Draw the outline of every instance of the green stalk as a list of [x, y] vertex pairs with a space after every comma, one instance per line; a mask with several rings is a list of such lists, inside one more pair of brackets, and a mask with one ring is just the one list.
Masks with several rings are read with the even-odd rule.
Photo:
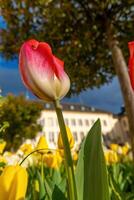
[[44, 171], [43, 158], [43, 154], [41, 152], [41, 174], [42, 180], [44, 183]]
[[73, 164], [70, 148], [67, 135], [65, 124], [62, 112], [61, 107], [59, 100], [56, 100], [54, 103], [57, 116], [60, 129], [62, 139], [64, 147], [65, 164], [66, 171], [67, 175], [68, 182], [69, 194], [69, 199], [72, 200], [77, 200], [77, 193], [75, 179], [74, 173]]

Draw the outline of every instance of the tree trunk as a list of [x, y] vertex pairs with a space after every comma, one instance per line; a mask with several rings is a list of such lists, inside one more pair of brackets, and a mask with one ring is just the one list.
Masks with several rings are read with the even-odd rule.
[[134, 157], [134, 92], [132, 89], [128, 72], [127, 65], [124, 58], [121, 48], [119, 46], [119, 42], [113, 36], [110, 32], [110, 28], [109, 30], [108, 37], [108, 44], [110, 49], [112, 53], [113, 62], [116, 73], [118, 77], [122, 93], [124, 100], [126, 113], [128, 118], [129, 128], [129, 135], [132, 147], [133, 159]]

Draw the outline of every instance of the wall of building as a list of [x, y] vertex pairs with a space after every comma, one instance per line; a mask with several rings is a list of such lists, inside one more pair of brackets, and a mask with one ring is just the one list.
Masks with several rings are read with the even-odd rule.
[[[101, 122], [102, 130], [103, 135], [109, 137], [109, 139], [114, 137], [121, 138], [122, 141], [122, 139], [123, 133], [122, 135], [122, 130], [120, 126], [119, 120], [116, 116], [115, 118], [112, 113], [98, 112], [88, 112], [70, 111], [63, 111], [63, 115], [65, 120], [66, 126], [67, 124], [70, 128], [72, 132], [75, 139], [75, 147], [77, 148], [92, 126], [97, 119], [100, 118]], [[43, 128], [43, 134], [45, 134], [47, 140], [51, 148], [55, 148], [57, 143], [59, 128], [55, 111], [51, 110], [43, 110], [41, 114], [39, 121]]]

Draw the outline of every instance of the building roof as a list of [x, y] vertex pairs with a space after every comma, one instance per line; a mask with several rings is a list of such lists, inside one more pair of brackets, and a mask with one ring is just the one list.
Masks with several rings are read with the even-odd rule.
[[[62, 107], [62, 110], [65, 111], [84, 112], [100, 113], [104, 113], [111, 114], [113, 113], [106, 111], [92, 107], [88, 107], [88, 106], [76, 103], [61, 103]], [[44, 109], [47, 110], [54, 110], [54, 105], [51, 103], [45, 103], [44, 105]]]

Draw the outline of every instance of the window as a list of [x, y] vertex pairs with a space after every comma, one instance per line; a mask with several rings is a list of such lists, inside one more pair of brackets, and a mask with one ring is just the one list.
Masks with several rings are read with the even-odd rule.
[[89, 126], [89, 120], [87, 118], [85, 121], [85, 125], [88, 126]]
[[108, 121], [104, 120], [103, 121], [104, 126], [107, 126], [107, 122]]
[[82, 141], [84, 138], [84, 132], [82, 132], [84, 131], [80, 132], [80, 137]]
[[80, 119], [79, 118], [78, 123], [81, 127], [83, 124], [82, 120]]
[[54, 142], [54, 132], [49, 132], [49, 142]]
[[50, 108], [50, 104], [48, 103], [46, 103], [45, 106], [48, 110]]
[[74, 110], [74, 106], [72, 104], [70, 107], [71, 110]]
[[79, 141], [78, 140], [77, 132], [73, 132], [73, 134], [75, 141]]
[[81, 108], [82, 111], [85, 111], [85, 107], [83, 105]]
[[75, 119], [71, 119], [71, 125], [75, 126], [76, 124], [76, 123]]
[[45, 124], [45, 119], [40, 119], [39, 124], [42, 126], [46, 125]]
[[93, 118], [91, 121], [92, 126], [95, 122], [95, 120]]
[[93, 107], [91, 107], [91, 111], [93, 111], [94, 113], [95, 109], [94, 107]]

